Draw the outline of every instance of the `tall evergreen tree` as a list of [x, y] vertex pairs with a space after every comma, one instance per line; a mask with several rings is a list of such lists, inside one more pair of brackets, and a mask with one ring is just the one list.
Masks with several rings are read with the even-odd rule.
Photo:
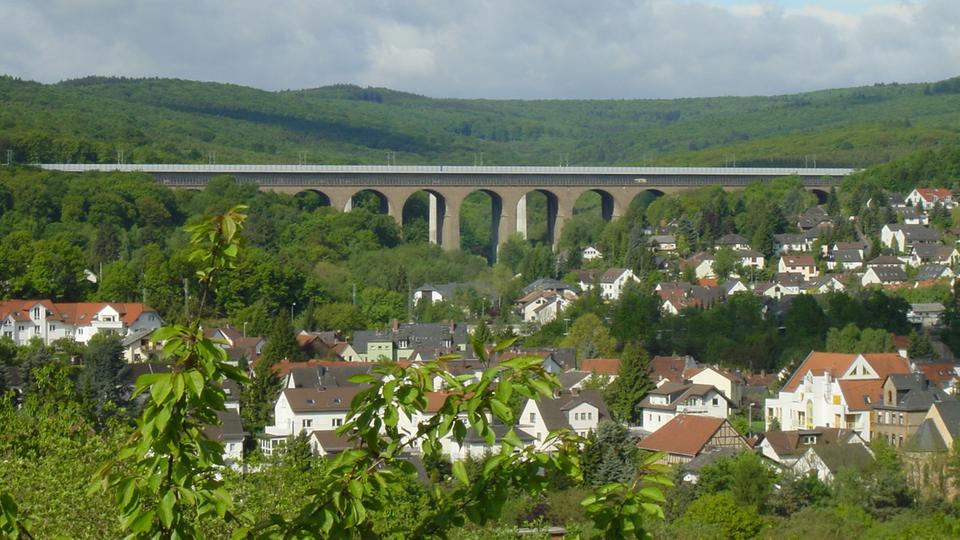
[[92, 408], [97, 417], [102, 420], [114, 407], [123, 405], [124, 398], [123, 391], [123, 380], [129, 368], [123, 357], [123, 349], [120, 336], [115, 334], [105, 333], [98, 333], [91, 338], [83, 354], [84, 368], [85, 366], [83, 384], [92, 402]]
[[305, 355], [301, 349], [297, 340], [292, 323], [286, 310], [281, 309], [279, 314], [275, 319], [262, 354], [260, 361], [271, 366], [276, 363], [285, 359], [291, 361], [301, 361], [305, 359]]
[[603, 421], [598, 426], [596, 431], [589, 434], [587, 443], [584, 449], [582, 466], [584, 471], [584, 479], [587, 484], [593, 486], [599, 486], [615, 482], [628, 482], [632, 481], [637, 471], [638, 450], [635, 439], [631, 437], [625, 426], [611, 421]]
[[637, 406], [645, 395], [653, 386], [649, 378], [649, 354], [636, 343], [629, 343], [625, 347], [621, 356], [620, 367], [617, 378], [608, 388], [607, 402], [610, 410], [616, 420], [620, 422], [637, 424], [641, 419], [641, 413]]
[[266, 362], [263, 357], [254, 364], [254, 373], [251, 381], [243, 390], [241, 396], [241, 414], [244, 426], [252, 432], [259, 432], [270, 422], [275, 402], [281, 389], [281, 382], [273, 370], [273, 363]]

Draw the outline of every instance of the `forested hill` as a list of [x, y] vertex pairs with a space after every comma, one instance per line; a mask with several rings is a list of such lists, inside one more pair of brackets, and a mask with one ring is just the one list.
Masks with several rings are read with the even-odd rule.
[[341, 85], [309, 90], [270, 92], [235, 85], [167, 79], [86, 78], [47, 85], [0, 76], [0, 161], [6, 162], [10, 149], [16, 162], [116, 162], [120, 150], [126, 162], [179, 162], [344, 163], [386, 163], [390, 151], [396, 164], [473, 164], [482, 159], [484, 164], [597, 165], [728, 165], [785, 165], [860, 166], [883, 162], [918, 149], [960, 143], [960, 78], [929, 84], [894, 84], [768, 97], [731, 97], [661, 100], [498, 101], [429, 98], [385, 89]]

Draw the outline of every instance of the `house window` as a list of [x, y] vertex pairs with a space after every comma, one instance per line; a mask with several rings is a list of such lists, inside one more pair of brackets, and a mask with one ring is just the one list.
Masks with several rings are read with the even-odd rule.
[[81, 328], [77, 330], [77, 334], [79, 335], [83, 335], [83, 329]]
[[588, 420], [592, 420], [592, 412], [587, 412], [587, 418]]
[[343, 418], [333, 418], [332, 423], [333, 427], [338, 427], [342, 426], [343, 422]]
[[904, 417], [903, 413], [899, 413], [898, 418], [898, 425], [903, 425], [904, 421]]
[[877, 417], [877, 422], [879, 423], [883, 423], [882, 418], [883, 417], [883, 413], [879, 411], [878, 410]]
[[530, 414], [529, 412], [529, 423], [531, 423], [531, 424], [536, 422], [536, 413], [531, 412]]
[[306, 419], [302, 421], [302, 426], [303, 428], [307, 428], [312, 427], [312, 419]]
[[56, 326], [52, 324], [50, 325], [49, 326], [49, 331], [53, 332], [54, 331], [55, 331]]
[[38, 325], [34, 327], [36, 328], [34, 329], [36, 334], [40, 334], [41, 332], [41, 327]]
[[33, 310], [33, 318], [35, 319], [39, 319], [40, 317], [40, 309], [39, 307], [35, 307]]
[[715, 397], [714, 399], [713, 397], [712, 404], [714, 406], [718, 406], [719, 404], [719, 398]]

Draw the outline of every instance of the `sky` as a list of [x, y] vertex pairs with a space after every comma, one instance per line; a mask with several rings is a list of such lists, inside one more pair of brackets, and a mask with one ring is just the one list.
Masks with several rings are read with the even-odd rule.
[[339, 83], [385, 87], [436, 97], [511, 99], [599, 99], [668, 98], [732, 95], [772, 95], [885, 82], [929, 82], [960, 75], [960, 0], [471, 0], [0, 0], [0, 73], [48, 83], [90, 75], [166, 77], [233, 83], [270, 90], [310, 88]]

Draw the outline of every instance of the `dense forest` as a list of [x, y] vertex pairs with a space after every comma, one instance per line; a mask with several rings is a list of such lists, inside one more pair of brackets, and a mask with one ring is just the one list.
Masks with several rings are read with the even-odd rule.
[[919, 149], [960, 143], [957, 127], [960, 101], [955, 78], [932, 84], [893, 84], [767, 97], [725, 97], [665, 100], [515, 101], [436, 99], [384, 89], [341, 85], [316, 89], [270, 92], [235, 85], [167, 79], [83, 78], [49, 85], [0, 76], [0, 162], [113, 162], [326, 163], [470, 164], [507, 165], [722, 165], [845, 166], [859, 167], [881, 163]]

